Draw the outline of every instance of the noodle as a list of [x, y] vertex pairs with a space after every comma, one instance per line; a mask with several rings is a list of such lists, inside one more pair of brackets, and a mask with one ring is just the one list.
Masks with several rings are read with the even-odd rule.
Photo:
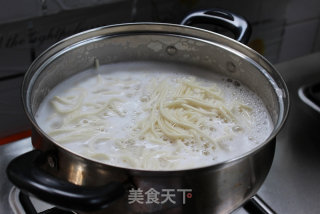
[[[50, 113], [46, 114], [39, 112], [38, 115], [45, 115], [40, 123], [47, 124], [45, 130], [50, 137], [71, 149], [76, 149], [82, 154], [99, 161], [110, 164], [143, 169], [174, 169], [198, 166], [205, 163], [211, 163], [218, 160], [220, 154], [226, 155], [234, 150], [236, 146], [236, 139], [255, 128], [256, 116], [256, 110], [240, 99], [231, 100], [226, 98], [226, 88], [214, 83], [183, 75], [152, 77], [145, 77], [143, 73], [134, 73], [130, 76], [113, 74], [107, 75], [99, 72], [102, 68], [99, 64], [99, 60], [95, 59], [95, 67], [98, 73], [82, 82], [78, 80], [65, 90], [58, 93], [53, 93], [47, 98], [47, 102], [50, 106]], [[251, 135], [249, 140], [256, 141], [258, 137]]]

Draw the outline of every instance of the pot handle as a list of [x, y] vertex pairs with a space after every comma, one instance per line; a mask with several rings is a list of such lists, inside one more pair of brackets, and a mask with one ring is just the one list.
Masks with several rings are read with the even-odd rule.
[[38, 150], [34, 150], [19, 156], [10, 162], [7, 168], [7, 174], [10, 181], [23, 191], [30, 193], [40, 199], [47, 202], [63, 208], [80, 211], [93, 211], [107, 207], [110, 203], [124, 195], [125, 191], [124, 183], [111, 182], [107, 185], [96, 187], [79, 186], [66, 181], [61, 180], [47, 173], [40, 168], [40, 163], [43, 163], [44, 157], [44, 153]]
[[190, 14], [186, 17], [184, 19], [181, 23], [183, 25], [187, 25], [191, 26], [195, 24], [214, 24], [220, 26], [229, 30], [235, 35], [235, 40], [236, 40], [242, 43], [247, 44], [249, 40], [251, 33], [251, 27], [247, 20], [243, 17], [237, 15], [228, 11], [221, 9], [209, 9], [211, 10], [206, 10], [194, 12]]

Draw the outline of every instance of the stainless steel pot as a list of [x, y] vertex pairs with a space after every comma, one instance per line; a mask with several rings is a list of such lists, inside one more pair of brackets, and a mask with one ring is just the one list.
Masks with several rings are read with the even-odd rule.
[[[197, 28], [179, 25], [150, 23], [136, 23], [102, 27], [78, 34], [61, 41], [50, 48], [35, 60], [26, 74], [22, 89], [22, 96], [25, 109], [32, 125], [32, 143], [35, 150], [25, 154], [12, 161], [7, 168], [8, 177], [19, 188], [43, 200], [62, 207], [80, 212], [101, 213], [229, 213], [242, 204], [256, 193], [267, 175], [272, 163], [275, 147], [275, 138], [287, 116], [289, 104], [287, 88], [280, 75], [266, 59], [248, 47], [234, 40], [218, 34]], [[145, 61], [174, 63], [199, 67], [237, 79], [254, 91], [261, 97], [271, 115], [274, 126], [273, 132], [265, 142], [252, 150], [234, 159], [206, 167], [172, 171], [134, 170], [105, 164], [83, 157], [61, 146], [43, 132], [36, 122], [34, 116], [41, 102], [51, 89], [68, 77], [94, 66], [96, 58], [102, 64]], [[234, 32], [238, 40], [243, 41], [248, 39], [248, 27], [243, 19], [225, 11], [214, 10], [195, 13], [187, 18], [183, 23], [210, 22], [226, 26]], [[160, 203], [129, 203], [138, 188], [144, 193], [152, 188], [164, 197], [166, 192], [172, 195], [174, 202]]]

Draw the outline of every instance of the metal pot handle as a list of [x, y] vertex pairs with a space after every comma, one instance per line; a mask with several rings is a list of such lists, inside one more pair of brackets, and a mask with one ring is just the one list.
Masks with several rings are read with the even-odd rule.
[[181, 23], [183, 25], [187, 25], [191, 26], [195, 24], [214, 24], [220, 26], [229, 30], [235, 35], [235, 40], [236, 40], [242, 43], [247, 44], [249, 40], [251, 33], [251, 27], [247, 20], [243, 17], [237, 15], [228, 11], [221, 9], [209, 9], [211, 10], [206, 10], [194, 12], [188, 15]]
[[66, 181], [61, 180], [47, 173], [40, 168], [40, 163], [43, 163], [44, 153], [38, 150], [34, 150], [19, 156], [10, 162], [7, 168], [7, 174], [10, 181], [23, 191], [30, 193], [40, 199], [55, 205], [57, 206], [79, 211], [92, 211], [107, 207], [110, 203], [124, 195], [125, 191], [124, 184], [116, 182], [111, 182], [107, 185], [96, 187], [79, 186]]

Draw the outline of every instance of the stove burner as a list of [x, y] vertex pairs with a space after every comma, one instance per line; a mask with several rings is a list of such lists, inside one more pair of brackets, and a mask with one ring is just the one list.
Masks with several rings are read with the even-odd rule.
[[275, 210], [274, 212], [258, 195], [255, 195], [243, 205], [243, 208], [250, 214], [275, 214]]
[[29, 196], [21, 191], [15, 187], [13, 187], [10, 192], [9, 197], [9, 202], [14, 214], [74, 214], [75, 212], [63, 210]]
[[63, 210], [56, 207], [50, 208], [46, 210], [41, 212], [37, 212], [30, 199], [28, 195], [27, 195], [22, 192], [20, 192], [19, 195], [19, 200], [26, 214], [74, 214], [74, 212], [68, 211]]

